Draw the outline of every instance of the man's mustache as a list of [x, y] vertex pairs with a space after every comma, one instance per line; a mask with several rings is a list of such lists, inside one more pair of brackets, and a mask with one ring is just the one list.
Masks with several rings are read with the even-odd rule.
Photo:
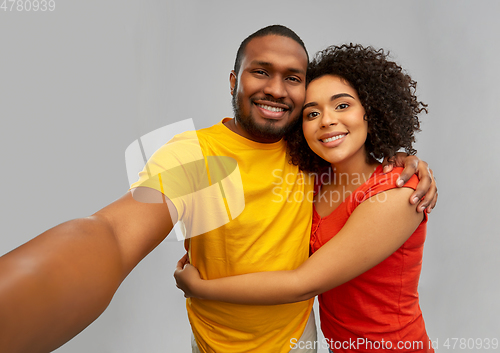
[[288, 110], [292, 110], [292, 106], [284, 101], [283, 99], [275, 99], [274, 97], [270, 96], [266, 96], [264, 97], [255, 97], [251, 99], [252, 103], [255, 103], [256, 101], [273, 103], [286, 105], [288, 108]]

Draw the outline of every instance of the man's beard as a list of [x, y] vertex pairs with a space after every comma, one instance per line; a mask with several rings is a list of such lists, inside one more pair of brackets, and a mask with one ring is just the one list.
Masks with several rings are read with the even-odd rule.
[[[240, 108], [242, 105], [242, 101], [237, 93], [234, 93], [231, 100], [235, 119], [244, 129], [244, 130], [257, 139], [277, 140], [283, 138], [292, 127], [292, 121], [288, 122], [285, 126], [277, 127], [275, 125], [277, 121], [270, 120], [264, 125], [260, 125], [256, 123], [250, 113], [247, 115], [243, 115]], [[237, 83], [236, 81], [233, 92], [237, 92]], [[273, 99], [269, 99], [269, 101], [276, 101]]]

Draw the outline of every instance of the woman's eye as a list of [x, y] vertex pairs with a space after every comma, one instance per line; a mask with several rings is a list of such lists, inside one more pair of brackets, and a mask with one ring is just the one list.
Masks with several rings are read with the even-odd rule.
[[307, 117], [305, 118], [312, 119], [316, 117], [319, 116], [319, 113], [314, 111], [309, 113], [305, 116]]
[[349, 107], [349, 105], [345, 103], [341, 103], [343, 104], [340, 104], [335, 108], [339, 110], [345, 109]]

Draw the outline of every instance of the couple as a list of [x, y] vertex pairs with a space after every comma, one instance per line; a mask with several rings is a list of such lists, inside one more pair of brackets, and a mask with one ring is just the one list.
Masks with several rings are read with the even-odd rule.
[[[177, 279], [188, 294], [187, 309], [194, 336], [193, 349], [205, 352], [315, 352], [315, 347], [305, 347], [304, 343], [314, 344], [316, 334], [311, 312], [314, 296], [321, 293], [322, 328], [326, 336], [341, 342], [361, 336], [378, 345], [378, 340], [422, 341], [426, 352], [426, 337], [416, 293], [426, 218], [424, 209], [430, 210], [436, 203], [436, 187], [426, 163], [413, 156], [404, 158], [405, 170], [396, 169], [384, 175], [376, 158], [390, 156], [401, 147], [412, 153], [413, 132], [418, 129], [417, 113], [425, 107], [414, 96], [415, 83], [380, 52], [354, 46], [328, 49], [308, 67], [309, 59], [304, 44], [294, 32], [284, 26], [270, 26], [255, 32], [241, 43], [230, 79], [235, 119], [226, 119], [210, 128], [179, 135], [156, 152], [139, 179], [124, 196], [89, 217], [73, 220], [54, 227], [0, 258], [0, 352], [50, 352], [78, 334], [104, 311], [121, 283], [134, 267], [166, 237], [177, 220], [181, 220], [189, 231], [220, 211], [231, 210], [232, 193], [226, 188], [224, 202], [209, 207], [175, 195], [190, 179], [169, 178], [162, 172], [191, 162], [189, 152], [201, 148], [208, 165], [212, 156], [226, 156], [237, 162], [244, 192], [245, 210], [224, 225], [200, 235], [185, 239], [191, 265], [177, 269]], [[148, 183], [150, 172], [164, 174], [163, 184]], [[324, 171], [331, 177], [317, 177], [317, 187], [308, 172], [319, 174]], [[330, 349], [344, 352], [352, 347], [339, 347], [332, 341]], [[315, 193], [314, 215], [312, 197], [295, 198]], [[407, 187], [395, 189], [400, 178]], [[306, 73], [310, 81], [306, 97]], [[364, 345], [356, 351], [370, 351]], [[188, 158], [180, 161], [178, 152]], [[291, 349], [294, 344], [305, 349]], [[310, 238], [312, 255], [309, 261]]]
[[[427, 216], [408, 201], [419, 180], [414, 176], [399, 190], [396, 185], [401, 168], [384, 173], [379, 159], [394, 155], [401, 147], [413, 155], [414, 132], [419, 130], [418, 114], [427, 109], [415, 96], [416, 83], [382, 51], [351, 44], [330, 47], [318, 53], [307, 69], [307, 89], [302, 113], [286, 136], [291, 161], [303, 172], [315, 175], [317, 180], [314, 201], [310, 245], [311, 257], [297, 267], [273, 272], [273, 265], [268, 264], [259, 272], [229, 276], [207, 271], [205, 263], [199, 265], [204, 281], [197, 270], [199, 258], [188, 253], [179, 261], [175, 274], [178, 287], [185, 292], [193, 330], [203, 352], [214, 351], [203, 343], [221, 333], [218, 329], [197, 330], [200, 313], [215, 301], [227, 302], [223, 311], [204, 316], [217, 321], [216, 317], [228, 315], [232, 304], [251, 304], [260, 306], [302, 302], [309, 311], [312, 298], [319, 294], [321, 327], [331, 352], [376, 352], [393, 350], [409, 352], [432, 352], [419, 305], [417, 291], [426, 231]], [[285, 91], [288, 84], [293, 89], [301, 80], [299, 70], [292, 70], [282, 77], [277, 71], [282, 63], [287, 69], [294, 68], [285, 55], [295, 50], [292, 57], [298, 58], [303, 50], [295, 37], [272, 33], [254, 38], [247, 44], [239, 75], [237, 67], [232, 77], [232, 86], [243, 87], [242, 91], [232, 90], [236, 119], [224, 124], [235, 129], [239, 121], [246, 133], [260, 124], [269, 130], [280, 123], [294, 96]], [[293, 335], [286, 345], [272, 349], [263, 345], [261, 352], [312, 351], [321, 344], [316, 341], [314, 328], [307, 324], [300, 338]], [[298, 309], [296, 318], [289, 318], [294, 325], [304, 326], [304, 315]], [[257, 316], [263, 328], [267, 321], [280, 322], [281, 318]], [[290, 330], [288, 322], [283, 322], [283, 331]], [[272, 334], [283, 340], [285, 336], [280, 332]], [[219, 345], [217, 351], [227, 351]], [[281, 251], [288, 251], [285, 243]], [[256, 139], [250, 133], [247, 138]]]

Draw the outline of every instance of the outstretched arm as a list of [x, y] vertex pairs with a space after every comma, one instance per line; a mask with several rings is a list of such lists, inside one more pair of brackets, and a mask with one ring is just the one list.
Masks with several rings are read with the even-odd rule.
[[308, 299], [342, 284], [356, 277], [384, 260], [400, 247], [411, 235], [422, 221], [423, 215], [416, 212], [416, 205], [412, 205], [407, 201], [413, 190], [408, 188], [400, 188], [383, 192], [388, 198], [374, 197], [364, 202], [356, 208], [340, 232], [324, 245], [296, 270], [254, 273], [211, 280], [202, 280], [194, 267], [186, 262], [185, 258], [180, 260], [174, 275], [179, 288], [185, 292], [186, 296], [242, 304], [280, 304], [300, 301]]
[[[137, 188], [133, 198], [131, 192], [89, 217], [70, 221], [50, 229], [27, 243], [0, 257], [0, 351], [12, 353], [33, 353], [50, 352], [68, 341], [96, 319], [105, 309], [123, 280], [139, 261], [157, 246], [168, 234], [173, 227], [167, 203], [163, 203], [160, 192], [151, 189]], [[157, 203], [146, 203], [135, 201], [141, 197], [145, 200], [156, 199]]]

